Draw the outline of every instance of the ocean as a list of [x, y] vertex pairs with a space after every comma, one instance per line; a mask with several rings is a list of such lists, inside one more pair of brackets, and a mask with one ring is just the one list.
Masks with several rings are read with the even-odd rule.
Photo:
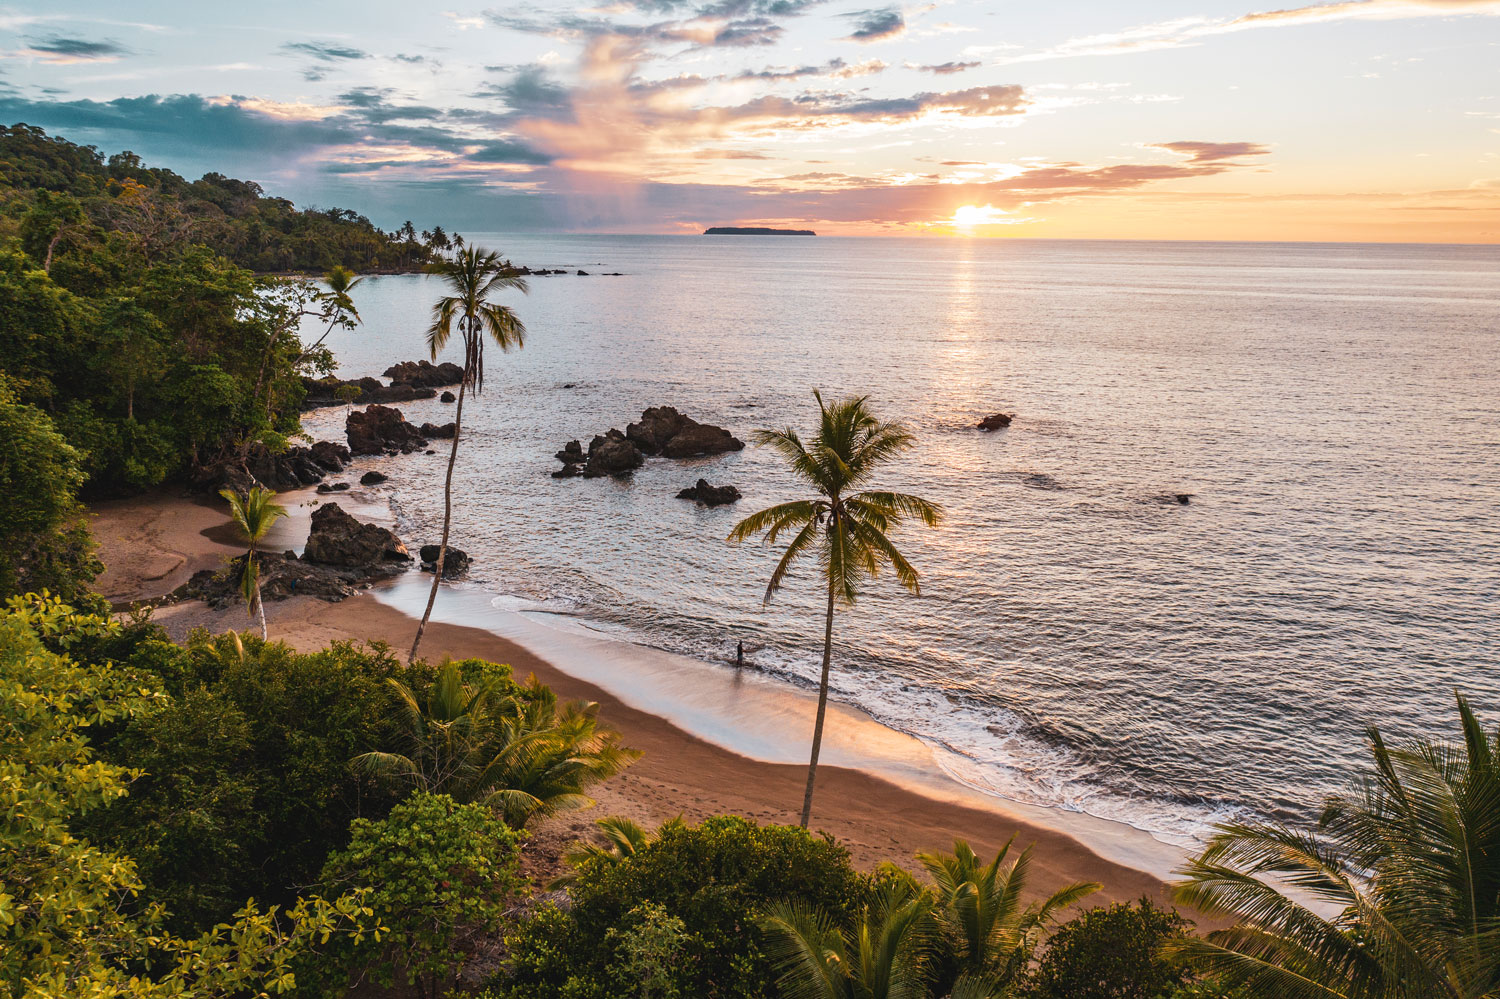
[[[1227, 817], [1307, 818], [1363, 766], [1367, 724], [1396, 738], [1455, 733], [1454, 690], [1463, 691], [1493, 724], [1500, 707], [1500, 247], [827, 238], [475, 235], [519, 264], [569, 270], [504, 297], [528, 326], [523, 351], [487, 351], [484, 391], [466, 403], [452, 541], [476, 559], [463, 588], [542, 620], [561, 615], [600, 633], [720, 666], [743, 640], [751, 668], [800, 686], [815, 684], [822, 637], [822, 593], [808, 565], [766, 606], [761, 603], [777, 551], [724, 540], [739, 516], [801, 494], [775, 456], [761, 449], [690, 462], [651, 459], [628, 480], [551, 480], [555, 451], [667, 404], [747, 438], [758, 427], [813, 428], [815, 387], [827, 396], [866, 395], [879, 416], [908, 422], [919, 445], [879, 480], [946, 505], [942, 529], [905, 529], [896, 542], [923, 574], [920, 598], [883, 577], [836, 620], [832, 695], [937, 748], [952, 777], [995, 796], [1118, 820], [1184, 846]], [[329, 338], [346, 378], [425, 356], [423, 335], [438, 281], [411, 275], [369, 277], [354, 293], [364, 324]], [[409, 543], [437, 541], [446, 441], [436, 455], [367, 460], [393, 477], [382, 488]], [[738, 505], [707, 510], [674, 495], [701, 477], [745, 493]], [[450, 420], [452, 407], [433, 401], [400, 406], [414, 422]], [[341, 437], [342, 409], [309, 414], [316, 435]], [[995, 411], [1017, 414], [1009, 429], [984, 434], [974, 424]]]

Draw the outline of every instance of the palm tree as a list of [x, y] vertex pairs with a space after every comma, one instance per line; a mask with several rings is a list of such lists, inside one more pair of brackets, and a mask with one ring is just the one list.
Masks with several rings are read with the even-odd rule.
[[933, 899], [911, 876], [888, 864], [881, 871], [883, 883], [872, 902], [863, 907], [853, 927], [846, 930], [820, 908], [793, 902], [772, 904], [760, 924], [770, 937], [769, 953], [778, 966], [780, 993], [790, 999], [926, 999], [930, 994], [931, 958], [930, 949], [934, 936]]
[[429, 264], [427, 270], [444, 278], [452, 294], [441, 298], [435, 305], [426, 341], [434, 362], [449, 341], [456, 320], [464, 347], [463, 371], [456, 403], [454, 434], [445, 478], [443, 529], [430, 593], [407, 661], [414, 662], [433, 607], [446, 563], [452, 508], [451, 496], [453, 475], [462, 428], [462, 416], [466, 390], [481, 391], [484, 377], [484, 350], [486, 337], [505, 351], [524, 346], [525, 326], [508, 307], [487, 301], [488, 296], [505, 289], [528, 290], [525, 282], [510, 265], [496, 254], [471, 244], [451, 258]]
[[397, 698], [410, 747], [407, 754], [372, 752], [354, 758], [356, 768], [383, 779], [429, 793], [446, 794], [462, 803], [477, 802], [496, 808], [510, 825], [519, 829], [535, 816], [593, 805], [586, 789], [622, 771], [641, 755], [639, 751], [620, 746], [618, 733], [599, 729], [596, 704], [575, 702], [559, 707], [554, 693], [534, 679], [511, 695], [499, 695], [492, 685], [465, 683], [460, 664], [448, 662], [440, 671], [423, 703], [408, 686], [392, 678], [387, 681]]
[[241, 590], [247, 602], [248, 613], [253, 620], [258, 613], [263, 640], [268, 640], [268, 628], [260, 591], [258, 566], [256, 560], [258, 546], [277, 520], [288, 515], [286, 509], [274, 501], [274, 492], [256, 485], [244, 496], [230, 489], [221, 490], [220, 495], [229, 502], [232, 519], [248, 544], [240, 576]]
[[913, 435], [900, 423], [879, 421], [866, 407], [866, 397], [853, 397], [827, 405], [815, 390], [821, 424], [806, 446], [793, 429], [756, 431], [755, 444], [774, 448], [786, 461], [797, 479], [814, 490], [814, 497], [771, 506], [740, 521], [728, 537], [733, 544], [762, 533], [771, 545], [785, 532], [795, 532], [771, 576], [762, 602], [769, 603], [794, 562], [809, 555], [816, 556], [827, 593], [821, 676], [808, 775], [800, 823], [805, 829], [809, 822], [827, 703], [835, 604], [854, 605], [861, 583], [889, 564], [901, 585], [913, 593], [919, 593], [919, 574], [890, 541], [889, 534], [911, 516], [933, 528], [944, 515], [939, 505], [915, 496], [887, 491], [857, 491], [877, 469], [915, 445]]
[[1346, 793], [1329, 799], [1317, 824], [1310, 828], [1248, 823], [1222, 826], [1202, 854], [1187, 864], [1176, 892], [1182, 901], [1239, 921], [1237, 926], [1171, 944], [1174, 953], [1255, 999], [1475, 999], [1500, 995], [1500, 733], [1488, 737], [1465, 699], [1458, 696], [1462, 744], [1419, 740], [1403, 748], [1390, 748], [1375, 728], [1367, 730], [1374, 769]]
[[[595, 824], [604, 839], [604, 844], [579, 841], [563, 853], [563, 858], [572, 869], [548, 882], [547, 889], [553, 891], [569, 887], [577, 882], [579, 870], [584, 864], [613, 865], [632, 857], [658, 838], [660, 831], [652, 833], [633, 820], [618, 815], [596, 820]], [[662, 828], [681, 823], [681, 818], [670, 820]]]
[[1026, 904], [1032, 850], [1028, 846], [1010, 866], [1004, 866], [1015, 837], [1011, 837], [988, 865], [983, 863], [965, 840], [955, 840], [953, 853], [918, 853], [917, 858], [935, 880], [938, 899], [938, 920], [955, 960], [953, 995], [991, 995], [1001, 992], [1016, 980], [1054, 914], [1102, 888], [1098, 882], [1081, 882], [1066, 886], [1044, 899]]

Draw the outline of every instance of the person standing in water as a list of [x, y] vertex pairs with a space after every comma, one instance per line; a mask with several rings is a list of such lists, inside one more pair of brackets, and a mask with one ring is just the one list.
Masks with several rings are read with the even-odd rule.
[[742, 668], [744, 664], [744, 648], [742, 640], [737, 642], [736, 663], [737, 667]]

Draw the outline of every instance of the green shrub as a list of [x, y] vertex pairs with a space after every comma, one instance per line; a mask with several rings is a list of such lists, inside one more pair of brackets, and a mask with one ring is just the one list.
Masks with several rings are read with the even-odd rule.
[[424, 996], [434, 999], [452, 986], [468, 942], [496, 928], [507, 903], [523, 885], [518, 872], [520, 834], [513, 831], [484, 806], [459, 804], [444, 795], [415, 793], [380, 820], [356, 819], [350, 826], [350, 846], [330, 857], [323, 874], [324, 889], [332, 893], [361, 891], [375, 918], [388, 929], [380, 939], [346, 940], [317, 958], [322, 970], [318, 975], [335, 993], [366, 978], [386, 988], [399, 981], [417, 985]]
[[607, 997], [639, 995], [639, 983], [626, 969], [642, 959], [630, 955], [625, 934], [649, 912], [656, 921], [653, 933], [660, 939], [670, 918], [677, 956], [669, 967], [659, 962], [652, 994], [715, 997], [762, 997], [775, 974], [757, 918], [763, 906], [777, 899], [813, 904], [843, 919], [852, 913], [865, 897], [868, 881], [853, 870], [847, 851], [828, 837], [816, 837], [801, 828], [757, 824], [738, 816], [718, 816], [691, 827], [677, 821], [664, 825], [655, 839], [627, 858], [582, 861], [572, 891], [571, 907], [566, 913], [546, 906], [506, 937], [512, 963], [492, 985], [492, 995], [516, 999]]
[[1023, 986], [1023, 999], [1170, 999], [1190, 978], [1183, 968], [1165, 959], [1160, 952], [1165, 941], [1186, 935], [1190, 924], [1173, 910], [1162, 910], [1145, 897], [1135, 904], [1118, 903], [1092, 909], [1059, 927], [1050, 937], [1039, 965]]

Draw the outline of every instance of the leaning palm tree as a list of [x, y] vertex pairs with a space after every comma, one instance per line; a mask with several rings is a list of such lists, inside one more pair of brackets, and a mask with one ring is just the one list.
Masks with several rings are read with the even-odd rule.
[[1056, 912], [1103, 888], [1098, 882], [1078, 882], [1065, 887], [1044, 898], [1026, 903], [1032, 854], [1029, 847], [1006, 867], [1006, 861], [1015, 837], [1011, 837], [988, 865], [982, 862], [965, 840], [955, 840], [953, 853], [918, 853], [917, 858], [934, 879], [938, 901], [938, 921], [954, 958], [952, 995], [986, 996], [1001, 993], [1016, 981]]
[[815, 496], [772, 506], [739, 521], [728, 537], [732, 544], [763, 533], [767, 544], [774, 544], [784, 532], [793, 536], [771, 576], [762, 601], [769, 604], [793, 564], [806, 556], [816, 557], [826, 594], [825, 628], [818, 703], [800, 825], [805, 828], [809, 824], [828, 695], [834, 613], [837, 604], [853, 605], [862, 583], [888, 564], [904, 588], [919, 593], [919, 573], [894, 546], [889, 534], [910, 517], [934, 528], [942, 519], [942, 507], [916, 496], [886, 491], [859, 490], [879, 468], [915, 445], [913, 436], [901, 423], [880, 421], [866, 407], [866, 397], [853, 397], [827, 405], [815, 390], [820, 413], [820, 427], [805, 445], [794, 429], [757, 431], [754, 443], [777, 450], [803, 485], [811, 487]]
[[434, 307], [433, 318], [426, 335], [430, 355], [435, 362], [451, 337], [456, 322], [465, 352], [456, 404], [453, 439], [445, 478], [443, 527], [431, 590], [409, 656], [409, 662], [414, 662], [444, 573], [451, 524], [453, 475], [462, 429], [463, 406], [468, 388], [478, 394], [483, 387], [485, 342], [487, 338], [504, 351], [524, 346], [525, 326], [509, 307], [488, 301], [490, 295], [510, 288], [526, 293], [527, 285], [511, 265], [496, 254], [471, 244], [448, 259], [442, 259], [427, 265], [428, 272], [442, 276], [452, 294], [440, 298]]
[[258, 565], [256, 559], [259, 544], [277, 520], [288, 515], [287, 510], [275, 502], [273, 492], [260, 486], [254, 486], [245, 496], [226, 488], [219, 493], [229, 503], [232, 518], [247, 544], [247, 549], [241, 569], [240, 580], [241, 591], [246, 600], [249, 616], [253, 619], [258, 615], [263, 640], [268, 640], [268, 628], [261, 595]]
[[1374, 767], [1350, 792], [1330, 798], [1317, 824], [1310, 828], [1248, 823], [1222, 826], [1203, 853], [1182, 869], [1177, 897], [1214, 914], [1238, 920], [1234, 927], [1172, 943], [1173, 951], [1202, 971], [1256, 999], [1472, 999], [1500, 996], [1500, 733], [1488, 737], [1467, 702], [1458, 697], [1462, 744], [1421, 739], [1403, 748], [1390, 748], [1374, 727], [1367, 731]]
[[449, 795], [461, 803], [479, 802], [495, 808], [509, 825], [520, 829], [533, 817], [593, 805], [587, 789], [627, 768], [641, 753], [619, 745], [619, 734], [599, 728], [596, 703], [557, 704], [554, 693], [534, 679], [510, 695], [499, 695], [492, 684], [467, 684], [457, 662], [443, 666], [424, 702], [406, 685], [392, 678], [387, 681], [396, 697], [409, 746], [408, 753], [370, 752], [353, 759], [355, 768], [392, 783], [427, 792]]
[[794, 902], [772, 904], [760, 924], [769, 936], [769, 953], [777, 965], [779, 993], [789, 999], [926, 999], [931, 993], [931, 945], [934, 939], [933, 899], [912, 877], [888, 864], [881, 871], [883, 883], [872, 902], [863, 907], [852, 927], [841, 927], [831, 915], [816, 907]]

